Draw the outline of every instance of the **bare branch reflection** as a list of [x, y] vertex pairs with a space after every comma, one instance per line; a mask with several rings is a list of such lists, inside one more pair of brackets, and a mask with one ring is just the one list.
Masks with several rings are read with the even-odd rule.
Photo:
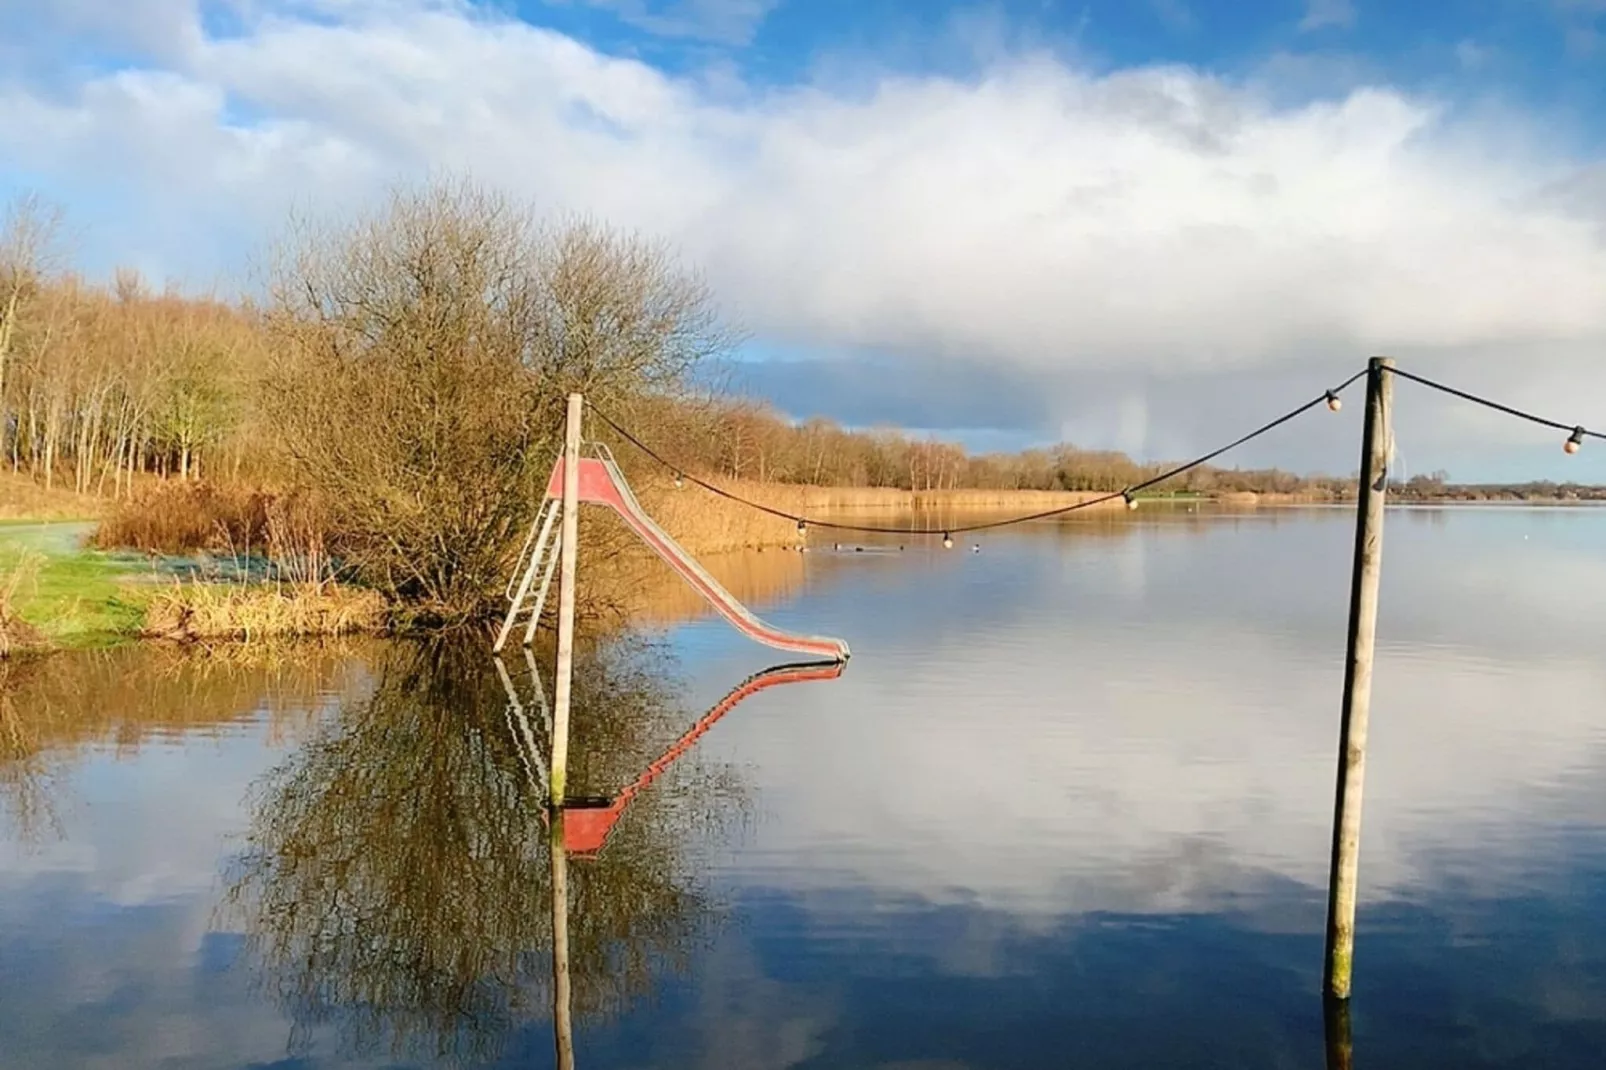
[[[332, 1024], [354, 1049], [475, 1062], [498, 1056], [515, 1027], [545, 1018], [551, 1006], [551, 872], [545, 816], [506, 716], [507, 693], [480, 647], [396, 645], [376, 662], [372, 696], [351, 705], [255, 788], [248, 846], [230, 872], [227, 902], [247, 931], [249, 957], [298, 1030], [292, 1046], [305, 1045], [314, 1029]], [[580, 1019], [609, 1015], [648, 990], [656, 976], [685, 967], [687, 945], [710, 923], [710, 906], [697, 881], [697, 848], [727, 825], [742, 794], [728, 775], [691, 764], [685, 772], [697, 780], [689, 791], [642, 798], [601, 857], [570, 874], [574, 1008]], [[639, 648], [615, 645], [582, 652], [575, 690], [575, 781], [589, 792], [630, 781], [689, 720], [663, 676], [663, 660]]]

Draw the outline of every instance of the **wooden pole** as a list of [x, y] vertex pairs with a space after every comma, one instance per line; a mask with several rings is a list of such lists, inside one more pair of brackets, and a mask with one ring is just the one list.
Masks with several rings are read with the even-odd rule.
[[1331, 999], [1346, 1000], [1350, 997], [1365, 760], [1381, 570], [1384, 515], [1392, 434], [1393, 360], [1373, 357], [1369, 366], [1365, 423], [1363, 437], [1348, 644], [1339, 749], [1328, 906], [1324, 976], [1325, 994]]
[[572, 393], [569, 397], [564, 455], [560, 549], [560, 590], [550, 783], [551, 805], [555, 811], [561, 808], [566, 797], [566, 774], [575, 630], [580, 445], [583, 413], [583, 397]]
[[1348, 1000], [1325, 999], [1324, 1004], [1326, 1070], [1353, 1070], [1353, 1049], [1350, 1007]]
[[574, 1070], [568, 928], [567, 860], [563, 837], [563, 811], [555, 808], [552, 813], [550, 847], [552, 898], [554, 1029], [556, 1052], [557, 1070]]

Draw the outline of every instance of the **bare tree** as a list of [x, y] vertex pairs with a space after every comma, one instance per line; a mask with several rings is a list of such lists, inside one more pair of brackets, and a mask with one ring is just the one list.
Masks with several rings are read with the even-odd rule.
[[28, 303], [38, 294], [42, 280], [55, 267], [61, 224], [61, 212], [36, 194], [24, 194], [11, 203], [0, 226], [0, 446], [4, 446], [11, 431], [12, 417], [8, 403], [7, 374], [21, 318], [25, 315]]
[[484, 610], [500, 583], [554, 456], [564, 397], [571, 390], [626, 408], [633, 397], [674, 393], [701, 359], [725, 344], [704, 288], [658, 247], [584, 223], [542, 231], [525, 209], [468, 182], [453, 182], [394, 192], [381, 210], [347, 225], [324, 227], [300, 223], [277, 260], [267, 321], [277, 342], [265, 403], [270, 423], [282, 437], [296, 479], [323, 493], [344, 553], [368, 581], [441, 620], [468, 620]]

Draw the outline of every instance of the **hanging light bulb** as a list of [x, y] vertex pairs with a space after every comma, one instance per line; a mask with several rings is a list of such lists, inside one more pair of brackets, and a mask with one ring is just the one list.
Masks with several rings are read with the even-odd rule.
[[1585, 429], [1581, 426], [1575, 428], [1565, 444], [1564, 449], [1567, 454], [1577, 454], [1581, 449], [1586, 433]]
[[676, 489], [683, 489], [685, 481], [682, 473], [676, 471], [673, 482]]
[[942, 544], [945, 549], [950, 549], [953, 547], [954, 543], [950, 533], [945, 532], [943, 535]]
[[1139, 503], [1130, 491], [1123, 491], [1123, 496], [1128, 510], [1134, 511], [1138, 509]]
[[1334, 390], [1328, 390], [1325, 395], [1327, 406], [1331, 411], [1336, 413], [1342, 410], [1342, 400]]

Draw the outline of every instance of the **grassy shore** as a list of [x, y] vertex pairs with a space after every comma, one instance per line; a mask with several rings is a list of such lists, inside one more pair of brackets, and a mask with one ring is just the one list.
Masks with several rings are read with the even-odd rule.
[[378, 632], [386, 626], [387, 606], [374, 592], [333, 584], [282, 584], [209, 577], [187, 562], [181, 567], [137, 553], [97, 551], [85, 545], [94, 528], [91, 523], [0, 522], [0, 652], [11, 654], [108, 646], [141, 637], [190, 641], [304, 637]]
[[10, 645], [25, 649], [36, 646], [77, 647], [103, 645], [138, 631], [144, 612], [139, 593], [128, 582], [137, 567], [130, 558], [87, 551], [80, 545], [93, 525], [82, 523], [0, 523], [0, 590], [4, 595], [0, 618], [6, 622]]

